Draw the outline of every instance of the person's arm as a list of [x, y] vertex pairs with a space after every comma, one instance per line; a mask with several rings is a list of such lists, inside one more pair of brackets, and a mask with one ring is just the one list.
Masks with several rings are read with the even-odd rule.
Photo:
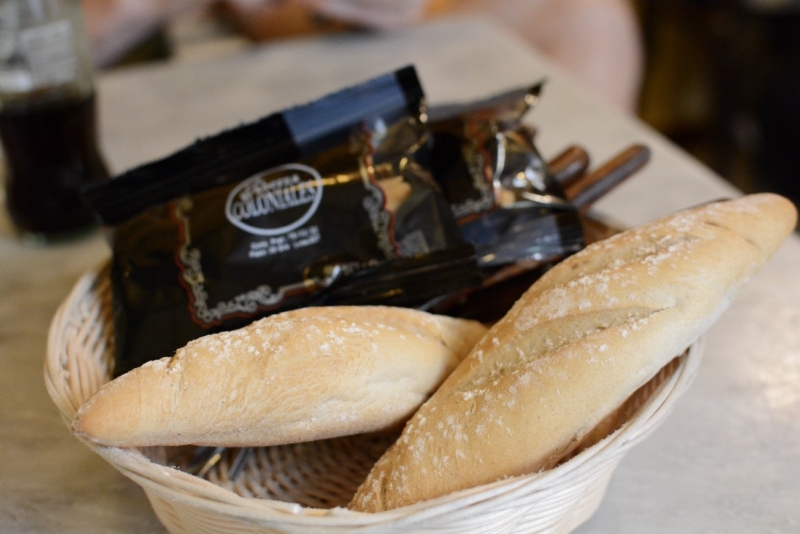
[[443, 0], [459, 12], [485, 13], [514, 31], [555, 61], [584, 86], [594, 91], [620, 109], [630, 112], [636, 111], [643, 69], [643, 43], [634, 9], [629, 0], [494, 0], [490, 2], [483, 0]]

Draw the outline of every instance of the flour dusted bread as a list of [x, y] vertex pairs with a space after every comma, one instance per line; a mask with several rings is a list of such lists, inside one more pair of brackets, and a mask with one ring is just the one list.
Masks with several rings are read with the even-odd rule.
[[306, 441], [384, 429], [402, 424], [456, 366], [487, 329], [476, 322], [449, 318], [401, 308], [343, 306], [301, 309], [272, 316], [235, 331], [206, 336], [178, 350], [173, 357], [150, 362], [106, 384], [80, 408], [72, 429], [76, 434], [99, 444], [118, 447], [165, 445], [263, 446]]
[[529, 289], [502, 320], [496, 324], [408, 423], [399, 439], [379, 460], [352, 500], [350, 509], [372, 512], [395, 508], [504, 478], [549, 469], [562, 459], [607, 415], [703, 333], [727, 305], [736, 289], [772, 255], [796, 225], [796, 211], [789, 201], [764, 193], [685, 211], [599, 242], [559, 264]]

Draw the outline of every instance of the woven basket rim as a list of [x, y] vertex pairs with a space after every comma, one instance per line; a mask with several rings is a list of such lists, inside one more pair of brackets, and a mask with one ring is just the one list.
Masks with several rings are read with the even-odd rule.
[[[391, 522], [395, 528], [405, 520], [416, 522], [468, 506], [473, 507], [491, 506], [492, 501], [501, 496], [520, 495], [562, 485], [572, 477], [583, 478], [592, 473], [599, 474], [605, 464], [618, 461], [621, 456], [655, 430], [654, 418], [659, 422], [667, 416], [677, 400], [696, 377], [705, 341], [701, 337], [694, 342], [682, 358], [675, 372], [661, 384], [638, 410], [634, 416], [613, 433], [565, 462], [547, 471], [503, 479], [492, 483], [462, 490], [440, 497], [391, 510], [374, 513], [358, 512], [339, 507], [330, 509], [308, 508], [298, 504], [265, 499], [247, 498], [188, 473], [150, 461], [137, 449], [125, 449], [102, 446], [77, 438], [128, 477], [145, 489], [169, 500], [202, 507], [222, 515], [239, 517], [255, 522], [280, 520], [291, 526], [336, 526], [369, 527]], [[65, 332], [70, 324], [71, 312], [81, 305], [86, 295], [96, 290], [107, 277], [107, 266], [103, 265], [83, 275], [55, 313], [50, 326], [44, 372], [45, 384], [66, 425], [70, 428], [78, 408], [81, 393], [74, 390], [81, 377], [70, 376], [62, 361]]]

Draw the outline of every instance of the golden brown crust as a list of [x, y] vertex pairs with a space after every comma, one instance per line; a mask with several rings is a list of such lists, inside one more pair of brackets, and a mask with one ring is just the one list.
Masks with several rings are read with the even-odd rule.
[[399, 507], [507, 477], [550, 468], [569, 452], [605, 417], [706, 330], [731, 300], [733, 292], [775, 252], [795, 227], [797, 215], [793, 204], [776, 195], [762, 194], [688, 210], [599, 242], [559, 264], [528, 290], [501, 321], [494, 326], [407, 425], [400, 438], [378, 462], [349, 505], [354, 510], [374, 512]]
[[403, 423], [456, 366], [486, 329], [477, 322], [449, 318], [401, 308], [345, 306], [301, 309], [268, 317], [239, 330], [212, 335], [193, 341], [170, 358], [150, 362], [108, 383], [79, 410], [73, 432], [96, 443], [111, 446], [185, 445], [262, 446], [298, 442], [390, 428]]

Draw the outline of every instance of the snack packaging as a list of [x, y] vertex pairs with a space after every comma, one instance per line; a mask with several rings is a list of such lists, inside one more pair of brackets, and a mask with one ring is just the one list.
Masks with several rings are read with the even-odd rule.
[[[110, 227], [113, 253], [111, 275], [115, 316], [116, 375], [121, 374], [147, 361], [169, 355], [189, 341], [206, 334], [240, 327], [270, 313], [316, 304], [392, 304], [419, 307], [439, 295], [481, 283], [473, 248], [465, 244], [447, 203], [427, 168], [430, 135], [423, 121], [424, 93], [411, 66], [307, 103], [198, 141], [173, 155], [128, 171], [104, 186], [87, 191], [87, 198], [104, 225]], [[420, 282], [421, 272], [437, 280], [436, 285]]]
[[580, 221], [574, 206], [565, 198], [564, 191], [535, 146], [534, 132], [522, 122], [524, 115], [538, 102], [543, 84], [539, 82], [533, 86], [511, 90], [477, 102], [459, 105], [444, 105], [430, 110], [429, 117], [430, 128], [434, 138], [431, 167], [447, 198], [465, 239], [476, 247], [481, 268], [489, 268], [525, 261], [545, 262], [563, 257], [583, 248], [584, 244]]

